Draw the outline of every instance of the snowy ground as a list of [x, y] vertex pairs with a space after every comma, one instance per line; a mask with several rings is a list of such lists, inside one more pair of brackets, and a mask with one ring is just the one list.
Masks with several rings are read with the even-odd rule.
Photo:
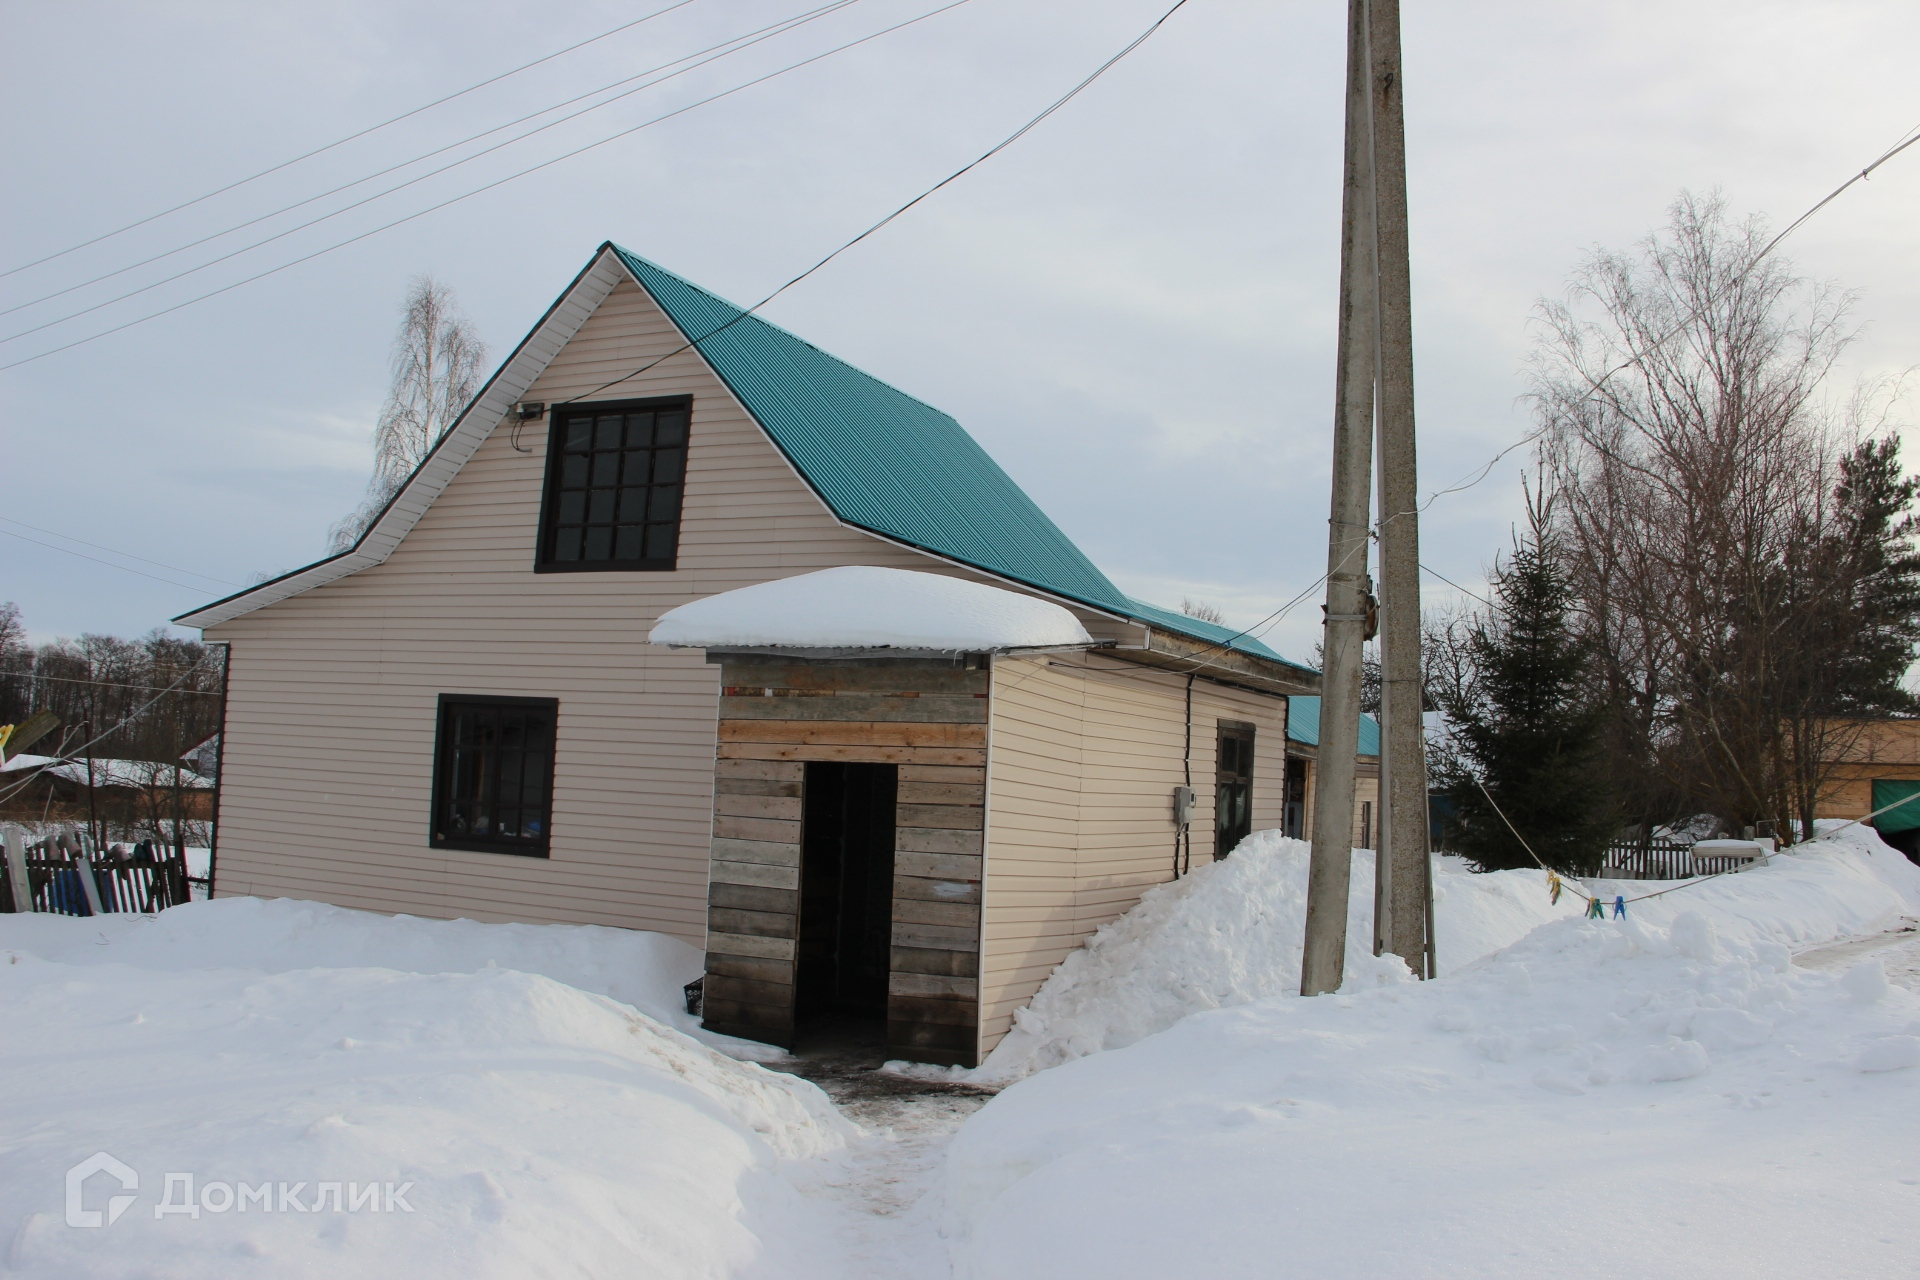
[[[826, 1087], [714, 1051], [743, 1047], [697, 1032], [678, 1003], [699, 955], [677, 941], [628, 931], [392, 919], [304, 903], [222, 900], [144, 918], [0, 918], [0, 1276], [727, 1276], [755, 1280], [1013, 1280], [1171, 1276], [1912, 1276], [1920, 1253], [1920, 871], [1859, 828], [1774, 864], [1632, 906], [1626, 922], [1579, 920], [1577, 902], [1548, 903], [1539, 876], [1473, 877], [1447, 866], [1437, 879], [1443, 977], [1416, 985], [1356, 949], [1341, 996], [1294, 997], [1305, 849], [1268, 837], [1150, 900], [1055, 977], [998, 1073], [1017, 1082], [990, 1100], [953, 1082], [785, 1061]], [[99, 1150], [123, 1162], [138, 1188], [96, 1171], [72, 1208], [103, 1225], [67, 1225], [66, 1171]], [[200, 1215], [156, 1214], [173, 1174], [193, 1175]], [[228, 1187], [269, 1184], [274, 1206], [227, 1203]], [[1362, 868], [1354, 883], [1357, 938], [1371, 897]]]

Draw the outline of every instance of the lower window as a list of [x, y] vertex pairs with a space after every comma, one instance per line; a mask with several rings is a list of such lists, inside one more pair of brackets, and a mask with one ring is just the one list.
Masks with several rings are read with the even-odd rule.
[[547, 857], [557, 700], [444, 694], [440, 698], [436, 744], [431, 843], [433, 847]]
[[1252, 811], [1252, 793], [1255, 731], [1251, 724], [1220, 720], [1216, 764], [1216, 859], [1224, 858], [1251, 833]]

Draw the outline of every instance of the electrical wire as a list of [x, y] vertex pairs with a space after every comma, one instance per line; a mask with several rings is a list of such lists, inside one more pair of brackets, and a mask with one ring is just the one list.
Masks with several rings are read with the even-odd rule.
[[0, 529], [0, 534], [120, 570], [195, 592], [205, 592], [205, 587], [172, 580], [128, 566], [119, 564], [53, 544], [5, 529]]
[[515, 75], [686, 6], [695, 0], [679, 0], [664, 8], [474, 84], [309, 151], [176, 205], [21, 265], [0, 271], [1, 279], [102, 242], [270, 175]]
[[[178, 689], [213, 654], [211, 649], [185, 669], [175, 682], [111, 727], [83, 744], [74, 752], [68, 752], [62, 742], [63, 756], [87, 752], [94, 746], [150, 710], [166, 695]], [[15, 785], [0, 793], [0, 803], [4, 803], [22, 790], [44, 771], [60, 761], [57, 756], [49, 764], [35, 767]]]
[[[157, 686], [146, 686], [80, 677], [66, 677], [27, 671], [13, 672], [0, 672], [0, 680], [15, 679], [28, 682], [43, 680], [151, 692], [173, 692], [172, 688]], [[219, 690], [182, 689], [181, 693], [209, 696], [219, 696]]]
[[1418, 567], [1451, 587], [1491, 608], [1495, 607], [1491, 601], [1475, 592], [1461, 586], [1429, 566], [1422, 563]]
[[261, 272], [115, 326], [0, 366], [2, 372], [75, 348], [207, 300], [314, 259], [597, 148], [677, 116], [968, 3], [970, 0], [951, 0], [947, 4], [748, 81], [463, 193]]
[[158, 262], [489, 136], [697, 58], [705, 59], [528, 131], [268, 237], [116, 297], [4, 338], [4, 342], [63, 323], [173, 282], [313, 226], [603, 108], [858, 2], [854, 0], [834, 0], [827, 4], [661, 64], [381, 169], [343, 184], [74, 285], [0, 310], [0, 315], [8, 315]]
[[1139, 35], [1073, 87], [993, 147], [917, 195], [847, 241], [749, 307], [717, 327], [626, 374], [559, 403], [568, 404], [599, 393], [639, 375], [713, 337], [759, 311], [775, 299], [945, 187], [1010, 146], [1064, 106], [1157, 31], [1188, 0], [1179, 0]]
[[219, 585], [236, 586], [240, 584], [173, 565], [124, 552], [112, 547], [94, 543], [53, 530], [42, 528], [14, 518], [0, 515], [0, 520], [45, 534], [74, 542], [162, 568], [200, 578]]
[[[323, 214], [124, 293], [0, 338], [0, 345], [57, 326], [191, 276], [219, 264], [318, 225], [596, 111], [858, 2], [854, 0], [833, 0], [829, 4], [758, 32], [713, 46], [686, 58], [702, 58], [659, 78], [415, 176]], [[149, 264], [361, 184], [500, 130], [492, 129], [393, 166], [135, 264], [1, 312], [5, 315]], [[687, 60], [683, 57], [660, 65], [629, 80], [653, 74]], [[560, 108], [551, 106], [522, 118], [531, 119]], [[605, 87], [583, 96], [590, 97], [605, 91]], [[510, 128], [520, 120], [499, 127]]]

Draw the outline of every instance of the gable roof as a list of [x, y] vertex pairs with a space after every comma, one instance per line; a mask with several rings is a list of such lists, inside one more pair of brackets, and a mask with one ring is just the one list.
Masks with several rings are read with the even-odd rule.
[[[1303, 746], [1318, 747], [1321, 701], [1318, 696], [1295, 696], [1290, 698], [1287, 725], [1287, 735], [1290, 740]], [[1375, 717], [1362, 713], [1359, 726], [1358, 755], [1378, 757], [1381, 753], [1380, 727]]]
[[1299, 669], [1255, 638], [1130, 598], [1097, 568], [953, 418], [644, 258], [607, 242], [504, 364], [353, 549], [176, 618], [182, 625], [206, 627], [383, 561], [441, 490], [620, 280], [631, 279], [647, 292], [838, 519], [849, 525], [1091, 608]]

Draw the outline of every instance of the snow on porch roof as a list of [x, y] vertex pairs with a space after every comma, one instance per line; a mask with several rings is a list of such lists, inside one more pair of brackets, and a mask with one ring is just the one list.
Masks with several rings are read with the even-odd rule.
[[1046, 601], [991, 586], [944, 575], [880, 567], [850, 566], [834, 568], [728, 591], [679, 606], [662, 615], [648, 637], [651, 644], [713, 648], [878, 649], [956, 652], [982, 652], [1092, 644], [1090, 636], [1068, 610]]

